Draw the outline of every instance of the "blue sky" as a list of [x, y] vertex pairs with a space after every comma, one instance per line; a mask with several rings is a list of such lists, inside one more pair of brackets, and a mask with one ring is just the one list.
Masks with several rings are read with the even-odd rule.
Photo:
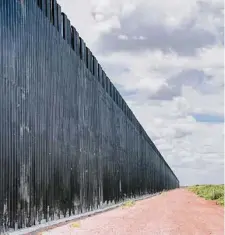
[[138, 119], [179, 178], [182, 185], [208, 183], [224, 183], [224, 146], [223, 142], [224, 136], [223, 122], [224, 108], [224, 57], [223, 53], [224, 21], [223, 0], [173, 0], [169, 1], [157, 0], [58, 0], [58, 1], [81, 36], [101, 64], [107, 75], [118, 88]]
[[224, 123], [224, 116], [220, 115], [205, 114], [201, 114], [195, 113], [197, 114], [192, 114], [192, 115], [198, 123], [199, 122], [214, 123]]

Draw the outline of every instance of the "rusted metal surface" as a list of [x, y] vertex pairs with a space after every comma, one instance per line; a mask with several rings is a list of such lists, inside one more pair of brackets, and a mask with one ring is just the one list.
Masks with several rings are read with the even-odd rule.
[[83, 41], [64, 13], [54, 0], [0, 0], [0, 158], [0, 232], [22, 228], [91, 210], [97, 209], [101, 204], [113, 201], [117, 202], [123, 198], [156, 192], [166, 189], [179, 187], [179, 182], [127, 105]]

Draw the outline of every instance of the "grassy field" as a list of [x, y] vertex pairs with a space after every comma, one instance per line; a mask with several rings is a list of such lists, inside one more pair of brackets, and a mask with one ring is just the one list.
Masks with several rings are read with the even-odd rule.
[[224, 185], [196, 185], [188, 187], [189, 190], [195, 193], [199, 196], [205, 198], [207, 200], [216, 200], [217, 204], [222, 205], [224, 205]]

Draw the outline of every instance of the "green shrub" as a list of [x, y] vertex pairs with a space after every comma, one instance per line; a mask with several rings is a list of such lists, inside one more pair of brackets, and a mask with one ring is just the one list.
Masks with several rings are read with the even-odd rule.
[[224, 205], [224, 185], [197, 185], [189, 187], [189, 190], [194, 193], [201, 197], [205, 198], [207, 200], [216, 200], [218, 205]]
[[224, 206], [224, 196], [222, 197], [217, 200], [217, 204], [220, 205]]

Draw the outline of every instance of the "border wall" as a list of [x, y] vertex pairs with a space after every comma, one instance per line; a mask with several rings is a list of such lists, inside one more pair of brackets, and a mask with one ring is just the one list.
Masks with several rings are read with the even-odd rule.
[[179, 187], [179, 181], [120, 94], [108, 77], [92, 53], [55, 0], [0, 0], [0, 7], [0, 234], [5, 232], [19, 229], [97, 209], [104, 203], [121, 201], [125, 198], [134, 197]]

